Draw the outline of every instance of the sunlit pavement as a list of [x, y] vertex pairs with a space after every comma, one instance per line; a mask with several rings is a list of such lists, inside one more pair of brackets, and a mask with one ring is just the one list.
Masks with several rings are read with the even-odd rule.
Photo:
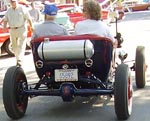
[[[34, 65], [33, 60], [33, 58], [31, 50], [29, 50], [25, 53], [27, 53], [24, 58], [23, 66], [22, 67], [26, 75], [28, 80], [30, 81], [31, 79], [31, 82], [33, 78], [33, 80], [37, 79], [37, 75], [36, 74]], [[3, 79], [6, 72], [9, 67], [17, 65], [16, 64], [16, 62], [15, 57], [11, 57], [7, 55], [3, 55], [0, 59], [0, 66], [1, 64], [0, 69], [0, 79]], [[0, 80], [0, 84], [2, 84], [2, 80]]]

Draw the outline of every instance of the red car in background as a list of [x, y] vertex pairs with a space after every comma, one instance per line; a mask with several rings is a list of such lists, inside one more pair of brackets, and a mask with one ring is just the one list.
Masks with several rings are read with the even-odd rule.
[[138, 0], [134, 0], [128, 1], [129, 0], [124, 0], [124, 2], [122, 2], [122, 6], [124, 11], [127, 12], [140, 11], [146, 10], [150, 10], [150, 2], [139, 2]]
[[[82, 12], [82, 7], [78, 6], [74, 3], [69, 3], [67, 4], [58, 4], [57, 6], [59, 10], [59, 12], [67, 12], [68, 16], [70, 17], [70, 21], [75, 25], [78, 21], [80, 21], [84, 20]], [[102, 15], [101, 19], [104, 20], [108, 19], [108, 10], [103, 9], [102, 11]]]

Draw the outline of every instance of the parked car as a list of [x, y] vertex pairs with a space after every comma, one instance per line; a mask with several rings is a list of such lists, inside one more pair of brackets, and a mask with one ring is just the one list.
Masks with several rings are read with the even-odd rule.
[[[2, 26], [0, 26], [0, 54], [0, 56], [4, 49], [7, 53], [8, 48], [9, 50], [10, 48], [8, 44], [8, 41], [10, 44], [10, 40], [8, 39], [9, 37], [9, 33], [7, 32], [8, 33], [3, 33], [1, 32], [2, 30]], [[2, 50], [2, 48], [3, 48], [3, 49]]]
[[139, 11], [148, 10], [150, 10], [150, 2], [147, 3], [145, 2], [131, 1], [125, 1], [121, 3], [123, 4], [122, 5], [125, 12]]
[[[77, 6], [77, 5], [73, 3], [68, 3], [70, 4], [58, 4], [57, 6], [59, 10], [59, 12], [66, 12], [70, 18], [70, 20], [74, 25], [79, 21], [80, 21], [84, 20], [82, 12], [82, 7], [81, 6]], [[104, 9], [102, 9], [102, 15], [101, 19], [104, 20], [108, 19], [108, 10]]]

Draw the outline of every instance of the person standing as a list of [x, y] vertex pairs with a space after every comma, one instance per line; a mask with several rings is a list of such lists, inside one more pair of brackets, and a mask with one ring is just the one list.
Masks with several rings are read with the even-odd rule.
[[33, 34], [31, 39], [33, 39], [44, 36], [48, 36], [61, 35], [68, 35], [68, 31], [62, 26], [58, 24], [55, 22], [55, 18], [57, 14], [58, 8], [57, 9], [56, 5], [52, 4], [47, 4], [44, 6], [44, 10], [42, 12], [44, 15], [44, 22], [43, 22], [38, 25], [37, 26], [34, 30]]
[[39, 22], [40, 20], [40, 11], [36, 8], [35, 7], [35, 3], [33, 2], [31, 2], [31, 10], [29, 11], [31, 18], [32, 16], [32, 21], [35, 22]]
[[[11, 7], [8, 9], [5, 15], [4, 19], [4, 23], [3, 28], [5, 32], [7, 25], [7, 24], [9, 25], [10, 39], [12, 44], [12, 48], [15, 56], [16, 58], [16, 65], [18, 66], [22, 66], [23, 61], [25, 53], [26, 44], [27, 38], [27, 30], [28, 32], [27, 28], [29, 23], [29, 25], [32, 32], [33, 31], [32, 22], [31, 18], [28, 11], [24, 6], [20, 5], [19, 5], [17, 0], [10, 0]], [[26, 23], [28, 22], [28, 24]]]

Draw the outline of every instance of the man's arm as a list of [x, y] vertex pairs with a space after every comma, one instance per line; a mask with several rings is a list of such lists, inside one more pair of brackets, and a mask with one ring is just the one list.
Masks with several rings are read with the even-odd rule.
[[7, 25], [7, 21], [4, 21], [3, 24], [3, 28], [5, 29]]
[[3, 27], [2, 31], [5, 32], [9, 31], [7, 29], [7, 21], [4, 20], [3, 23]]
[[8, 16], [7, 12], [6, 11], [4, 18], [3, 16], [2, 20], [3, 18], [3, 28], [5, 29], [7, 27], [8, 19], [7, 15]]
[[22, 11], [24, 12], [24, 17], [28, 22], [31, 32], [33, 32], [33, 29], [32, 20], [28, 10], [24, 7], [22, 7]]

